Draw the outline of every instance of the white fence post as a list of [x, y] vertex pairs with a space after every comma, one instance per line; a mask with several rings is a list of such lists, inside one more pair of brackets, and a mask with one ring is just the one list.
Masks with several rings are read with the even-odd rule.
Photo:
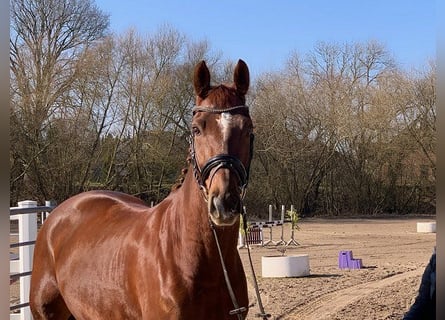
[[[37, 234], [37, 213], [31, 213], [29, 214], [21, 214], [18, 216], [19, 242], [35, 241]], [[32, 270], [32, 264], [34, 245], [19, 246], [19, 255], [20, 259], [19, 268], [19, 272], [28, 272]], [[20, 299], [21, 303], [29, 301], [30, 287], [30, 276], [26, 276], [20, 277]], [[32, 318], [29, 305], [26, 307], [21, 309], [20, 316], [20, 320], [32, 320]], [[26, 200], [24, 201], [18, 202], [18, 206], [22, 208], [37, 207], [37, 201]]]
[[[41, 219], [42, 225], [43, 223], [48, 217], [50, 213], [49, 211], [45, 212], [42, 212], [41, 215]], [[50, 207], [54, 206], [55, 204], [54, 202], [50, 200], [51, 201], [45, 201], [45, 206]]]

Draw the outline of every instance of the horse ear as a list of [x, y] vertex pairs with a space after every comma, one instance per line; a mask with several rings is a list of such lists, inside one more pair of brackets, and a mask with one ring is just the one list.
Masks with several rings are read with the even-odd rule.
[[239, 59], [234, 71], [234, 83], [237, 90], [240, 94], [244, 95], [247, 93], [249, 86], [250, 79], [248, 66], [247, 65], [243, 60]]
[[193, 79], [195, 93], [201, 98], [205, 98], [205, 97], [207, 93], [210, 88], [210, 73], [206, 65], [205, 61], [202, 61], [196, 65], [194, 72], [194, 81]]

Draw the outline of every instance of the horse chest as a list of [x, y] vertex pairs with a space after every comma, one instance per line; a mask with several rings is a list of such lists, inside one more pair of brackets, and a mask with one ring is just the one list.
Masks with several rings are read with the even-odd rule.
[[[219, 263], [211, 266], [207, 263], [186, 263], [182, 265], [179, 261], [170, 260], [165, 262], [164, 268], [159, 266], [164, 263], [158, 261], [157, 267], [161, 268], [153, 274], [156, 278], [146, 278], [140, 286], [139, 304], [143, 306], [142, 314], [145, 315], [144, 319], [228, 319], [228, 313], [233, 307], [224, 278], [222, 268]], [[248, 305], [246, 280], [241, 264], [238, 268], [230, 271], [230, 277], [239, 302], [244, 306]]]

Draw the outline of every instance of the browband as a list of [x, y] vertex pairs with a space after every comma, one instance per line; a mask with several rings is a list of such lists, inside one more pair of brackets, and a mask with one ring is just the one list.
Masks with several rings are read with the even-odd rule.
[[238, 105], [240, 106], [236, 106], [224, 109], [221, 109], [209, 107], [195, 106], [192, 110], [193, 114], [195, 114], [197, 112], [201, 112], [220, 113], [229, 112], [234, 110], [241, 109], [248, 109], [248, 106], [242, 105]]

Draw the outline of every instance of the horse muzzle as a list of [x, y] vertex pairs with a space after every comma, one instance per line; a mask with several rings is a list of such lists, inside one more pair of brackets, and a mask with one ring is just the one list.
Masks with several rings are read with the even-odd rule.
[[[202, 184], [202, 188], [206, 194], [209, 215], [214, 224], [219, 226], [232, 225], [237, 221], [242, 208], [241, 204], [245, 194], [245, 189], [247, 185], [248, 177], [247, 171], [239, 159], [230, 155], [222, 154], [211, 158], [204, 166], [201, 172]], [[209, 185], [208, 188], [204, 186], [206, 179]]]
[[207, 200], [209, 217], [216, 226], [230, 226], [234, 224], [239, 218], [241, 211], [241, 200], [240, 196], [236, 194], [234, 195], [228, 192], [220, 194], [214, 194], [211, 192]]

